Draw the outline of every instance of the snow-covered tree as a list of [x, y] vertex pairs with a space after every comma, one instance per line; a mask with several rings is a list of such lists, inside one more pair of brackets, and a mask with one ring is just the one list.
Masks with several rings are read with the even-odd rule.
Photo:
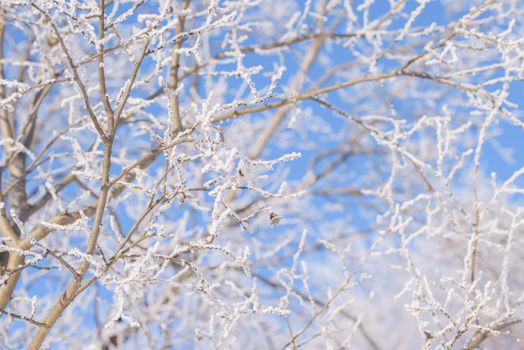
[[524, 334], [524, 97], [524, 1], [515, 0], [0, 0], [0, 348], [5, 349], [368, 349], [517, 349]]

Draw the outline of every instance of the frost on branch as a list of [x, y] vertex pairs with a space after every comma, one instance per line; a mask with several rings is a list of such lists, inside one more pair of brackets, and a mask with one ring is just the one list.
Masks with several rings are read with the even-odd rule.
[[524, 2], [515, 0], [455, 1], [313, 0], [102, 0], [96, 1], [2, 0], [0, 12], [0, 348], [101, 349], [390, 349], [514, 349], [524, 335], [524, 275], [522, 270], [524, 221], [524, 130], [522, 88], [524, 65]]

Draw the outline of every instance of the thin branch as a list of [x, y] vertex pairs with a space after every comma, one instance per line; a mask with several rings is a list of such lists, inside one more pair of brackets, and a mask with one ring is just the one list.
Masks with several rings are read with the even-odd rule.
[[8, 311], [7, 311], [2, 308], [0, 308], [0, 314], [3, 314], [13, 318], [28, 322], [36, 326], [41, 327], [46, 327], [48, 326], [43, 323], [39, 322], [31, 318], [24, 316]]
[[61, 47], [66, 57], [69, 67], [74, 75], [74, 80], [79, 88], [82, 95], [85, 107], [92, 122], [95, 128], [102, 140], [106, 141], [107, 137], [103, 129], [98, 120], [89, 100], [87, 90], [79, 75], [76, 64], [75, 65], [62, 37], [60, 32], [48, 14], [42, 10], [35, 4], [31, 2], [31, 6], [32, 6], [45, 17], [46, 17], [59, 41]]

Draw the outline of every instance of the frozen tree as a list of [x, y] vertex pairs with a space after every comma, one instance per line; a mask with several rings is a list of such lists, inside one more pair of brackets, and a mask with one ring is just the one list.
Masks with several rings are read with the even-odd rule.
[[0, 0], [0, 348], [11, 349], [517, 349], [524, 334], [524, 156], [524, 97], [524, 2], [518, 0]]

